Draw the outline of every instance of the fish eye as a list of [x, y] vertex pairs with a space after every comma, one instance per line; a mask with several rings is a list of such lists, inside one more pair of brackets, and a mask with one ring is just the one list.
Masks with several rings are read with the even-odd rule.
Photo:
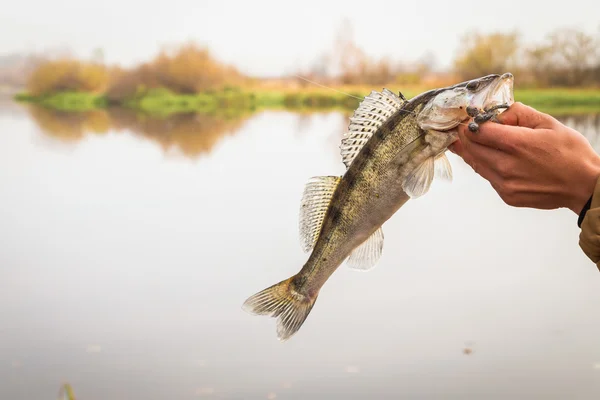
[[471, 81], [467, 84], [466, 88], [471, 91], [473, 91], [477, 89], [479, 85], [479, 82], [477, 81]]

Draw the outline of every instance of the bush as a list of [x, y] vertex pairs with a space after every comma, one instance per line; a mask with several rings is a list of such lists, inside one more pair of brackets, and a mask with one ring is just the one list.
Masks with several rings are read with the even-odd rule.
[[104, 66], [99, 64], [88, 63], [67, 59], [44, 62], [37, 67], [29, 77], [27, 85], [29, 93], [36, 96], [65, 91], [76, 91], [99, 92], [103, 91], [106, 87], [108, 80], [108, 72]]
[[213, 89], [221, 88], [226, 85], [230, 86], [239, 82], [241, 78], [240, 73], [235, 69], [225, 65], [217, 61], [212, 57], [207, 49], [199, 48], [193, 44], [188, 44], [178, 49], [171, 54], [163, 51], [152, 63], [152, 68], [156, 75], [158, 81], [161, 85], [175, 92], [191, 94]]

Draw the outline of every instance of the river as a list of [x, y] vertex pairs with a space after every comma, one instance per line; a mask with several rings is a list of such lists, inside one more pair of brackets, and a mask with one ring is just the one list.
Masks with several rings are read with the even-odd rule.
[[[600, 274], [578, 247], [577, 216], [567, 210], [544, 211], [509, 207], [458, 157], [448, 154], [454, 170], [454, 183], [435, 181], [428, 195], [408, 203], [384, 225], [385, 243], [379, 266], [365, 274], [342, 267], [328, 280], [303, 328], [288, 342], [277, 341], [274, 319], [247, 315], [240, 307], [248, 296], [299, 271], [305, 259], [298, 238], [298, 207], [305, 182], [310, 176], [343, 174], [338, 145], [348, 117], [338, 112], [301, 114], [279, 110], [232, 116], [184, 116], [173, 119], [148, 119], [117, 110], [77, 115], [58, 115], [45, 110], [9, 106], [0, 112], [0, 391], [2, 400], [55, 398], [62, 383], [72, 384], [78, 400], [157, 399], [438, 399], [595, 399], [600, 397]], [[600, 152], [600, 120], [598, 116], [560, 117], [582, 132]]]

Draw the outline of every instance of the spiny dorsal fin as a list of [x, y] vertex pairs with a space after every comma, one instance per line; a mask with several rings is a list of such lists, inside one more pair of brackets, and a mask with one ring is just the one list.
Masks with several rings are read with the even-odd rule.
[[347, 259], [347, 264], [350, 268], [365, 271], [374, 267], [379, 259], [382, 253], [384, 238], [382, 228], [380, 227], [368, 238], [360, 245], [354, 249]]
[[434, 157], [429, 157], [414, 169], [405, 179], [402, 185], [403, 190], [412, 198], [416, 198], [421, 196], [426, 193], [429, 189], [434, 176]]
[[361, 149], [378, 128], [398, 110], [401, 108], [405, 101], [387, 89], [385, 89], [381, 92], [374, 91], [362, 101], [350, 119], [349, 131], [345, 133], [340, 146], [343, 163], [348, 167]]
[[452, 168], [450, 162], [444, 152], [435, 157], [434, 166], [434, 177], [445, 180], [452, 181], [453, 177]]
[[299, 224], [301, 246], [305, 252], [312, 250], [318, 238], [324, 218], [337, 185], [341, 178], [336, 176], [323, 176], [311, 178], [305, 187], [301, 202]]

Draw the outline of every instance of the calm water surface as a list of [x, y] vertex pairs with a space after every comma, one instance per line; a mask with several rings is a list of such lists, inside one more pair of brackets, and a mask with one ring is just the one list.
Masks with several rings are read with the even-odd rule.
[[[229, 117], [183, 117], [173, 120], [147, 120], [115, 111], [75, 116], [57, 116], [42, 110], [28, 110], [8, 106], [0, 112], [0, 399], [55, 399], [62, 382], [70, 382], [79, 400], [130, 399], [440, 399], [596, 399], [600, 397], [600, 274], [579, 248], [576, 216], [568, 210], [546, 211], [510, 208], [462, 161], [450, 153], [455, 182], [435, 182], [427, 196], [407, 204], [384, 226], [386, 240], [379, 266], [365, 274], [341, 267], [327, 283], [302, 330], [287, 343], [277, 342], [274, 319], [246, 315], [240, 306], [249, 295], [297, 272], [306, 258], [298, 241], [298, 207], [304, 184], [310, 176], [344, 173], [337, 147], [347, 118], [337, 113], [302, 115], [280, 111]], [[599, 117], [563, 118], [582, 131], [600, 151]]]

